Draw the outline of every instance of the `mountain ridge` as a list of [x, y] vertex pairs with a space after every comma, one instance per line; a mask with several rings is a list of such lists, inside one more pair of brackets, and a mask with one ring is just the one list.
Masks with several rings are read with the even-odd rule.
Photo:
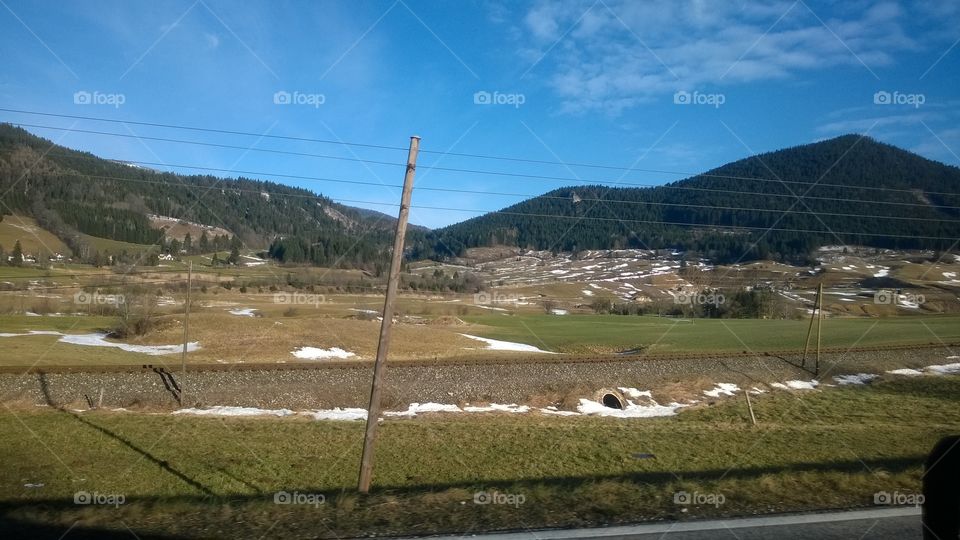
[[529, 249], [574, 252], [585, 249], [666, 248], [696, 252], [719, 261], [770, 259], [808, 263], [811, 251], [820, 245], [849, 243], [882, 248], [921, 248], [946, 249], [959, 235], [960, 197], [950, 189], [960, 183], [960, 170], [865, 136], [852, 134], [746, 157], [681, 180], [654, 187], [616, 187], [588, 185], [562, 187], [494, 212], [430, 232], [415, 249], [417, 256], [441, 259], [461, 255], [466, 248], [505, 245]]

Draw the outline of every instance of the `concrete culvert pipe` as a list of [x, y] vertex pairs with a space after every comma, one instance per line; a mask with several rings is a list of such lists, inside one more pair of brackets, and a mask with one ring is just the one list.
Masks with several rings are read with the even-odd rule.
[[626, 401], [623, 395], [619, 391], [607, 389], [609, 390], [601, 390], [598, 394], [598, 401], [606, 407], [619, 410], [623, 410], [626, 404]]

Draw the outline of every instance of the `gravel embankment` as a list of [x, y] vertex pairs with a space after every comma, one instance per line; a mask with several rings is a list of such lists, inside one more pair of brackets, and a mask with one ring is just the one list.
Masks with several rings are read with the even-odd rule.
[[[574, 406], [578, 397], [592, 397], [599, 389], [623, 386], [652, 390], [657, 401], [694, 398], [703, 399], [702, 391], [720, 382], [763, 388], [771, 382], [813, 379], [812, 373], [796, 367], [799, 358], [758, 357], [750, 358], [671, 360], [642, 360], [584, 364], [538, 364], [414, 367], [388, 367], [383, 402], [387, 409], [404, 409], [412, 402], [469, 403], [515, 403], [542, 406], [555, 404], [568, 409]], [[369, 394], [370, 367], [338, 369], [250, 371], [244, 370], [187, 373], [186, 382], [187, 404], [204, 406], [221, 405], [300, 409], [366, 406]], [[89, 399], [96, 403], [103, 388], [103, 407], [170, 409], [178, 407], [175, 397], [158, 373], [146, 370], [134, 373], [0, 374], [0, 401], [29, 406], [47, 404], [86, 408]], [[881, 373], [885, 370], [955, 362], [945, 358], [951, 353], [938, 349], [825, 355], [821, 364], [821, 381], [831, 383], [830, 376], [846, 373]], [[181, 383], [179, 374], [174, 374], [177, 384]]]

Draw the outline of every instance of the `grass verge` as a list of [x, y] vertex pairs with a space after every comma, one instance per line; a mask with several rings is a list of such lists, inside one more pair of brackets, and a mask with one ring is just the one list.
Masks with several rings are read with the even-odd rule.
[[[94, 534], [131, 530], [141, 537], [162, 534], [202, 537], [260, 536], [294, 538], [480, 531], [504, 529], [587, 526], [658, 519], [676, 519], [872, 505], [875, 491], [919, 493], [923, 458], [940, 436], [960, 432], [960, 377], [923, 377], [885, 380], [869, 387], [843, 387], [804, 393], [779, 392], [754, 399], [759, 425], [751, 428], [742, 397], [667, 418], [628, 421], [608, 419], [525, 416], [436, 417], [387, 421], [382, 425], [373, 493], [363, 498], [354, 492], [363, 428], [361, 423], [312, 422], [300, 419], [227, 419], [98, 412], [7, 410], [0, 416], [0, 441], [0, 514], [7, 534], [60, 535], [69, 528]], [[76, 505], [73, 497], [79, 492], [124, 496], [123, 505]], [[723, 504], [676, 505], [673, 498], [678, 491], [723, 497]], [[475, 504], [476, 492], [514, 495], [513, 504]], [[275, 504], [278, 491], [300, 494], [302, 501], [323, 504]]]

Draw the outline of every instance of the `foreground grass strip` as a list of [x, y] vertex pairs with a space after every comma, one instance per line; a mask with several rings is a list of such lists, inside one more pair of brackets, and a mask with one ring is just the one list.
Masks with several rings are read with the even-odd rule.
[[[753, 400], [760, 426], [748, 427], [746, 405], [740, 397], [670, 418], [626, 421], [609, 419], [494, 416], [425, 418], [385, 422], [382, 428], [373, 495], [361, 497], [354, 493], [363, 424], [307, 421], [303, 419], [222, 419], [128, 413], [8, 410], [0, 416], [4, 436], [0, 441], [0, 513], [5, 533], [58, 535], [74, 524], [85, 532], [132, 529], [139, 535], [167, 533], [199, 537], [266, 536], [286, 538], [480, 531], [524, 527], [590, 526], [626, 522], [872, 505], [875, 492], [919, 493], [923, 458], [939, 437], [960, 432], [960, 377], [926, 377], [885, 381], [869, 387], [766, 395]], [[74, 504], [79, 492], [105, 504]]]

